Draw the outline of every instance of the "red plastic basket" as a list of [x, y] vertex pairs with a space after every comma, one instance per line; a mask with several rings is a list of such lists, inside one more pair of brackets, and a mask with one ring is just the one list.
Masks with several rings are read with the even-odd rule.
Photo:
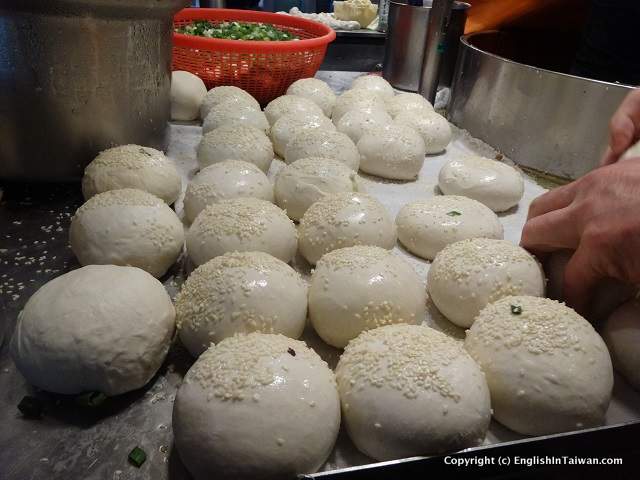
[[288, 15], [246, 10], [188, 8], [179, 12], [174, 18], [174, 28], [199, 20], [208, 20], [214, 23], [225, 21], [237, 21], [259, 23], [270, 23], [299, 37], [298, 41], [252, 41], [217, 39], [174, 33], [173, 61], [172, 70], [184, 70], [194, 73], [204, 81], [208, 89], [222, 85], [232, 85], [242, 88], [251, 94], [263, 105], [285, 93], [290, 84], [299, 79], [314, 76], [322, 62], [328, 45], [337, 36], [331, 28], [320, 23]]

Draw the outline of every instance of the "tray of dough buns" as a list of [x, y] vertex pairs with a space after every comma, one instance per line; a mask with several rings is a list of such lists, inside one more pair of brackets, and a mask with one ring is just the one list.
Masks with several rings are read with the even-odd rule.
[[[4, 392], [0, 460], [1, 478], [228, 478], [288, 478], [419, 456], [436, 455], [516, 440], [639, 421], [638, 364], [629, 347], [640, 332], [634, 291], [610, 284], [589, 316], [597, 328], [560, 302], [562, 272], [568, 254], [556, 254], [545, 267], [517, 245], [530, 202], [546, 190], [493, 149], [452, 126], [419, 95], [397, 94], [381, 77], [321, 72], [316, 79], [301, 80], [262, 111], [254, 98], [234, 87], [218, 87], [208, 92], [193, 78], [174, 73], [172, 124], [167, 154], [133, 144], [104, 151], [87, 167], [82, 184], [83, 199], [71, 194], [56, 225], [70, 242], [55, 253], [66, 262], [23, 298], [10, 297], [18, 318], [12, 341], [4, 341], [0, 390]], [[21, 220], [15, 219], [8, 232], [21, 232]], [[58, 204], [49, 198], [50, 216]]]

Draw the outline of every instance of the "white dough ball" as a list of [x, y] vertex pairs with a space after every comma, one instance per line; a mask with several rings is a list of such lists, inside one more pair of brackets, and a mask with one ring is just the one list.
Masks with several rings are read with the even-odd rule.
[[355, 172], [342, 163], [336, 160], [313, 157], [298, 160], [282, 169], [277, 175], [274, 189], [276, 204], [286, 211], [288, 216], [295, 221], [299, 220], [310, 206], [317, 201], [333, 193], [358, 191], [357, 176]]
[[299, 134], [311, 130], [320, 130], [324, 131], [331, 130], [335, 130], [333, 123], [328, 118], [321, 114], [305, 113], [293, 113], [281, 116], [273, 125], [271, 129], [271, 137], [275, 152], [282, 157], [284, 157], [286, 148], [289, 142]]
[[571, 309], [558, 302], [544, 298], [521, 296], [509, 296], [489, 305], [483, 309], [467, 333], [465, 348], [484, 371], [491, 395], [494, 418], [515, 432], [525, 435], [545, 435], [603, 425], [614, 381], [610, 357], [604, 342], [587, 321]]
[[353, 142], [357, 144], [361, 137], [366, 133], [382, 129], [391, 123], [392, 119], [382, 107], [372, 107], [368, 108], [350, 110], [345, 113], [335, 125], [337, 130], [348, 135]]
[[180, 194], [182, 186], [180, 175], [173, 164], [161, 151], [151, 148], [132, 144], [115, 147], [102, 151], [85, 169], [82, 181], [82, 189], [85, 200], [105, 191], [127, 188], [134, 188], [146, 191], [160, 198], [170, 205], [174, 203]]
[[399, 240], [411, 253], [431, 261], [445, 246], [461, 240], [480, 237], [484, 238], [503, 239], [503, 228], [496, 214], [486, 206], [474, 200], [465, 197], [444, 195], [417, 201], [404, 205], [399, 212], [396, 218], [396, 222]]
[[300, 474], [315, 472], [325, 461], [333, 449], [340, 427], [340, 404], [333, 373], [319, 356], [302, 342], [279, 335], [253, 333], [227, 338], [201, 355], [188, 372], [176, 395], [172, 422], [176, 446], [182, 460], [196, 480], [210, 479], [227, 480], [271, 480], [295, 477]]
[[221, 103], [229, 101], [236, 102], [238, 106], [243, 105], [253, 106], [257, 110], [261, 110], [260, 105], [256, 99], [246, 91], [234, 86], [218, 86], [208, 91], [203, 100], [200, 111], [200, 116], [203, 120], [207, 117], [211, 110]]
[[243, 125], [247, 125], [255, 127], [267, 134], [269, 132], [270, 126], [265, 114], [261, 111], [256, 109], [252, 106], [239, 104], [232, 100], [226, 100], [215, 107], [207, 116], [204, 120], [202, 127], [203, 135], [222, 126]]
[[433, 110], [433, 107], [429, 101], [419, 94], [415, 93], [401, 93], [399, 94], [385, 99], [385, 105], [388, 112], [393, 118], [397, 117], [400, 113], [407, 112], [417, 112], [425, 110]]
[[298, 134], [290, 140], [285, 149], [285, 161], [290, 164], [302, 158], [315, 157], [327, 158], [340, 161], [356, 172], [358, 171], [360, 160], [360, 155], [354, 142], [346, 135], [340, 132], [334, 131], [325, 131], [317, 129], [313, 129]]
[[602, 335], [611, 355], [615, 369], [621, 374], [634, 389], [640, 390], [640, 302], [636, 299], [623, 304], [612, 313], [603, 325]]
[[343, 348], [363, 331], [386, 325], [398, 323], [418, 324], [424, 320], [426, 313], [426, 292], [422, 281], [411, 265], [401, 258], [382, 248], [371, 246], [354, 246], [331, 251], [320, 258], [313, 272], [309, 288], [309, 318], [316, 332], [327, 343], [338, 348]]
[[205, 84], [198, 76], [186, 71], [173, 71], [171, 79], [170, 97], [171, 107], [171, 119], [178, 121], [191, 121], [199, 118], [200, 110], [203, 100], [207, 92]]
[[200, 266], [188, 277], [176, 299], [176, 318], [180, 340], [196, 358], [212, 344], [239, 333], [248, 333], [257, 331], [265, 333], [279, 333], [296, 339], [301, 335], [305, 325], [307, 313], [307, 288], [298, 272], [282, 261], [266, 253], [260, 252], [231, 252], [214, 258]]
[[265, 107], [264, 112], [270, 124], [273, 126], [280, 117], [291, 114], [299, 116], [315, 115], [324, 116], [323, 110], [311, 100], [302, 96], [286, 94], [273, 100]]
[[203, 169], [192, 179], [187, 188], [184, 199], [184, 207], [185, 215], [189, 222], [193, 222], [197, 215], [207, 206], [222, 200], [247, 197], [257, 198], [272, 202], [274, 201], [273, 186], [263, 171], [251, 163], [235, 160], [228, 160], [208, 166]]
[[545, 278], [541, 267], [535, 258], [523, 248], [504, 240], [481, 238], [473, 238], [456, 242], [447, 246], [437, 254], [429, 270], [427, 283], [429, 295], [441, 313], [456, 325], [466, 328], [471, 326], [479, 312], [488, 304], [506, 296], [515, 295], [543, 296], [545, 289]]
[[374, 198], [364, 193], [348, 193], [344, 192], [331, 195], [313, 204], [305, 213], [300, 221], [299, 230], [299, 244], [300, 252], [310, 264], [315, 265], [320, 258], [326, 253], [341, 248], [359, 245], [370, 245], [390, 249], [394, 247], [396, 242], [396, 227], [384, 206]]
[[383, 98], [378, 92], [362, 89], [357, 89], [355, 90], [349, 90], [340, 95], [336, 100], [332, 114], [332, 118], [335, 124], [340, 120], [345, 113], [351, 110], [368, 109], [368, 108], [385, 109], [385, 103]]
[[295, 225], [280, 208], [267, 201], [254, 198], [239, 198], [237, 199], [223, 200], [207, 207], [196, 217], [187, 235], [186, 244], [189, 256], [195, 265], [200, 265], [215, 257], [234, 251], [259, 251], [268, 253], [287, 263], [294, 258], [297, 248], [297, 235]]
[[359, 89], [374, 92], [385, 98], [389, 98], [394, 96], [395, 92], [390, 83], [380, 76], [376, 75], [364, 75], [357, 78], [352, 82], [351, 89], [355, 90]]
[[11, 353], [16, 366], [30, 384], [46, 391], [63, 394], [75, 394], [93, 391], [116, 395], [140, 388], [149, 382], [161, 365], [169, 349], [175, 326], [175, 312], [170, 298], [162, 284], [142, 269], [110, 265], [89, 265], [64, 274], [46, 283], [32, 295], [19, 315], [11, 344]]
[[249, 125], [226, 125], [211, 131], [203, 136], [198, 148], [197, 157], [200, 168], [231, 159], [244, 161], [255, 164], [264, 172], [268, 171], [274, 157], [273, 146], [268, 136], [261, 130]]
[[453, 451], [481, 444], [487, 432], [491, 416], [490, 396], [486, 381], [480, 368], [464, 350], [461, 343], [427, 326], [411, 325], [390, 325], [365, 332], [349, 343], [339, 361], [336, 374], [346, 429], [357, 448], [368, 456], [380, 461]]
[[441, 191], [447, 195], [459, 195], [468, 197], [481, 202], [496, 212], [505, 211], [518, 204], [524, 193], [524, 179], [520, 172], [513, 167], [502, 162], [478, 156], [470, 156], [457, 159], [449, 160], [442, 168], [439, 173], [438, 183]]
[[395, 118], [394, 123], [409, 126], [418, 132], [423, 138], [426, 148], [426, 154], [434, 154], [443, 152], [451, 141], [452, 135], [451, 129], [448, 120], [432, 110], [423, 109], [400, 113]]
[[72, 219], [69, 234], [71, 248], [81, 265], [98, 264], [108, 264], [139, 267], [156, 277], [161, 277], [176, 262], [182, 251], [184, 243], [184, 229], [182, 223], [173, 210], [157, 197], [141, 190], [131, 189], [109, 190], [94, 196], [79, 208]]
[[423, 165], [425, 157], [425, 146], [422, 137], [414, 130], [406, 126], [391, 124], [384, 128], [368, 132], [363, 135], [357, 145], [361, 158], [360, 169], [364, 172], [386, 178], [404, 180], [412, 180], [417, 177]]
[[330, 117], [336, 100], [336, 96], [329, 85], [324, 81], [314, 78], [305, 78], [296, 81], [290, 85], [287, 91], [287, 95], [295, 95], [309, 99], [321, 108], [326, 116]]

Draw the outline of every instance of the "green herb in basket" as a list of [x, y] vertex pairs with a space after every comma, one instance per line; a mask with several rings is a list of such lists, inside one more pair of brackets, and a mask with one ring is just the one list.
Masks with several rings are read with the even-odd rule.
[[214, 23], [204, 20], [199, 20], [189, 24], [175, 28], [177, 33], [200, 36], [211, 38], [238, 40], [267, 41], [281, 41], [300, 40], [298, 37], [285, 30], [282, 30], [270, 24], [260, 23], [238, 22], [228, 22]]

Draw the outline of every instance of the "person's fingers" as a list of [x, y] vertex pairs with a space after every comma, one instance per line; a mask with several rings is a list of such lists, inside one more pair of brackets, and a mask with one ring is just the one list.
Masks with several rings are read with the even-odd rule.
[[616, 154], [614, 154], [611, 148], [612, 147], [607, 147], [605, 153], [600, 161], [599, 167], [600, 166], [606, 166], [614, 163], [618, 161], [620, 157], [620, 155]]
[[567, 207], [574, 200], [576, 193], [576, 181], [569, 184], [555, 188], [536, 198], [530, 205], [527, 218], [528, 220], [547, 213], [551, 211], [561, 209]]
[[567, 304], [583, 316], [587, 313], [590, 302], [591, 294], [602, 277], [595, 267], [594, 260], [597, 253], [592, 251], [588, 244], [582, 242], [567, 264], [564, 275], [563, 290], [563, 295]]
[[612, 154], [610, 157], [616, 159], [625, 152], [638, 137], [640, 133], [640, 89], [635, 89], [627, 96], [611, 119], [609, 128], [610, 132], [610, 147]]
[[561, 249], [575, 249], [579, 241], [579, 235], [572, 221], [572, 211], [569, 207], [552, 211], [528, 220], [524, 226], [521, 237], [521, 246], [538, 253], [543, 252], [549, 252]]

